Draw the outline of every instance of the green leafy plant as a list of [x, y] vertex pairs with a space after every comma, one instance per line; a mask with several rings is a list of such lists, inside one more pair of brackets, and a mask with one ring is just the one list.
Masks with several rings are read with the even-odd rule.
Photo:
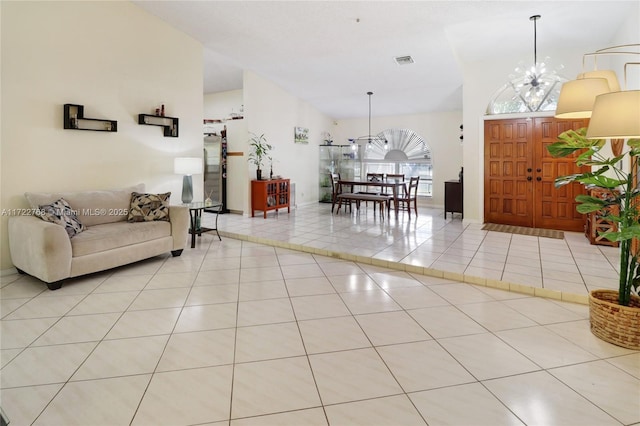
[[250, 152], [248, 156], [248, 161], [252, 163], [260, 170], [265, 159], [272, 160], [271, 156], [269, 154], [272, 149], [273, 149], [272, 145], [268, 144], [266, 139], [263, 134], [259, 136], [251, 133], [252, 136], [249, 140]]
[[326, 131], [322, 133], [323, 141], [326, 145], [330, 145], [333, 143], [333, 139], [330, 133]]
[[632, 294], [638, 295], [640, 280], [640, 268], [638, 264], [638, 254], [632, 252], [632, 240], [640, 237], [640, 212], [637, 198], [640, 193], [638, 186], [638, 157], [640, 153], [640, 139], [629, 139], [627, 143], [628, 149], [619, 155], [606, 156], [600, 153], [606, 142], [604, 139], [586, 139], [586, 127], [578, 130], [568, 130], [559, 135], [557, 142], [546, 147], [553, 157], [565, 157], [577, 151], [583, 151], [574, 159], [577, 166], [592, 166], [592, 171], [584, 173], [557, 177], [554, 186], [559, 187], [574, 182], [582, 183], [589, 188], [596, 187], [608, 190], [611, 195], [602, 199], [597, 197], [586, 195], [577, 195], [576, 200], [579, 204], [576, 211], [584, 214], [603, 210], [610, 206], [617, 206], [618, 214], [612, 214], [610, 209], [604, 219], [616, 222], [617, 230], [603, 233], [603, 237], [611, 241], [619, 241], [620, 253], [619, 292], [618, 304], [628, 306]]

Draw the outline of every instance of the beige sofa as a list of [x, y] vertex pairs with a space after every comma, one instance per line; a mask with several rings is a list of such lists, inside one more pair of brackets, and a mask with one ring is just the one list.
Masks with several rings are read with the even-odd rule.
[[63, 198], [73, 210], [85, 230], [70, 237], [64, 226], [46, 221], [33, 215], [9, 217], [8, 230], [11, 258], [19, 273], [26, 273], [44, 281], [51, 290], [59, 289], [65, 279], [113, 268], [169, 252], [178, 257], [186, 245], [190, 218], [188, 208], [181, 206], [169, 206], [169, 220], [132, 222], [127, 221], [133, 192], [144, 193], [144, 184], [116, 190], [56, 193], [25, 193], [33, 213], [41, 206]]

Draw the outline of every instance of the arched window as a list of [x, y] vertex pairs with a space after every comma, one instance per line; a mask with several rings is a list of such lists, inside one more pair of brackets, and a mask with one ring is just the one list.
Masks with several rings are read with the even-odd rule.
[[391, 128], [380, 132], [372, 142], [367, 142], [365, 147], [363, 163], [364, 174], [369, 173], [403, 173], [407, 179], [412, 176], [420, 176], [418, 194], [424, 196], [432, 196], [432, 156], [431, 149], [423, 138], [412, 130]]

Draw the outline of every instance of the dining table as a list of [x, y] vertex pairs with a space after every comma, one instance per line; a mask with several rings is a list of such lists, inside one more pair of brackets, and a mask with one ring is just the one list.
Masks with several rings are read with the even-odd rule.
[[[370, 180], [341, 180], [343, 179], [337, 181], [338, 193], [356, 193], [355, 188], [358, 187], [377, 187], [384, 191], [384, 188], [390, 188], [392, 197], [394, 201], [394, 207], [396, 219], [398, 218], [399, 210], [399, 205], [398, 200], [400, 193], [399, 193], [401, 189], [406, 188], [406, 182], [399, 179], [377, 180], [378, 179]], [[332, 211], [335, 205], [336, 199], [333, 200]], [[345, 187], [349, 189], [345, 191]]]

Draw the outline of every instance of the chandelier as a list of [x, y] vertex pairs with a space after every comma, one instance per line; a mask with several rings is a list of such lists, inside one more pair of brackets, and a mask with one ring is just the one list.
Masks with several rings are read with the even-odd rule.
[[[534, 23], [534, 38], [533, 65], [527, 65], [521, 61], [515, 69], [515, 73], [509, 75], [508, 82], [495, 92], [491, 99], [487, 108], [487, 114], [524, 113], [547, 111], [555, 111], [562, 84], [567, 79], [558, 74], [556, 70], [549, 70], [549, 57], [538, 63], [537, 50], [537, 22], [542, 15], [534, 15], [529, 18]], [[559, 65], [558, 70], [564, 68]]]
[[355, 139], [350, 139], [350, 141], [353, 145], [357, 141], [367, 141], [366, 149], [371, 151], [374, 143], [379, 144], [383, 144], [385, 150], [389, 149], [388, 148], [388, 141], [378, 135], [371, 135], [371, 97], [374, 93], [370, 91], [366, 93], [369, 97], [369, 104], [368, 127], [368, 134], [365, 136], [361, 136]]
[[524, 103], [531, 112], [540, 111], [542, 106], [544, 105], [550, 94], [561, 81], [554, 72], [547, 72], [547, 65], [543, 62], [538, 62], [537, 55], [537, 22], [541, 17], [541, 15], [534, 15], [529, 18], [534, 23], [534, 61], [532, 66], [528, 68], [516, 68], [516, 72], [522, 74], [515, 80], [515, 91], [517, 95], [521, 97]]

